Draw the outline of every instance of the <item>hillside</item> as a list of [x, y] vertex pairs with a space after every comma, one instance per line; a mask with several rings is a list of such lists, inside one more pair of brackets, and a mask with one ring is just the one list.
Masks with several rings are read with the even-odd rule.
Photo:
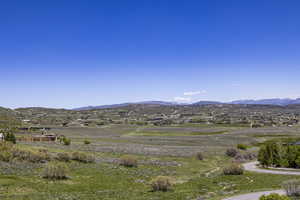
[[255, 123], [261, 126], [284, 125], [288, 125], [298, 123], [300, 114], [300, 107], [296, 105], [290, 106], [260, 105], [246, 105], [224, 104], [185, 105], [170, 105], [148, 104], [129, 104], [122, 107], [96, 109], [88, 110], [72, 110], [60, 109], [38, 108], [24, 108], [16, 109], [19, 118], [23, 120], [29, 120], [33, 124], [54, 125], [77, 126], [99, 126], [107, 124], [125, 124], [129, 123], [138, 124], [153, 124], [157, 125], [170, 124], [195, 123], [229, 124], [245, 124], [249, 125]]

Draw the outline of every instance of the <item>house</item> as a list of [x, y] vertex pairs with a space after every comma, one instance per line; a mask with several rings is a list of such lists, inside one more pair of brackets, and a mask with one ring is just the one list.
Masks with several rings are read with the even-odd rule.
[[44, 134], [42, 135], [36, 135], [32, 136], [32, 141], [39, 141], [52, 142], [50, 141], [54, 142], [57, 141], [57, 137], [58, 139], [57, 135], [53, 134]]

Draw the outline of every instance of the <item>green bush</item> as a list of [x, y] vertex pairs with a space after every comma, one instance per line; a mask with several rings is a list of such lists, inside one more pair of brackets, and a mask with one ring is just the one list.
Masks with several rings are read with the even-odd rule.
[[300, 167], [299, 163], [297, 159], [300, 158], [300, 150], [299, 146], [291, 145], [283, 145], [282, 143], [278, 142], [268, 142], [260, 148], [258, 156], [258, 160], [262, 166], [269, 167], [267, 166], [278, 167], [285, 167], [298, 168]]
[[84, 144], [88, 145], [88, 144], [92, 143], [88, 140], [84, 140]]
[[71, 144], [71, 139], [64, 137], [62, 140], [64, 145], [68, 145], [67, 146]]
[[241, 150], [247, 150], [248, 146], [244, 144], [237, 144], [237, 148]]
[[90, 163], [95, 162], [95, 157], [91, 155], [85, 153], [77, 152], [73, 152], [71, 156], [71, 159], [75, 161], [86, 163]]
[[276, 194], [277, 193], [273, 193], [269, 195], [264, 195], [259, 198], [259, 200], [291, 200], [288, 196]]
[[8, 142], [13, 142], [11, 143], [16, 144], [16, 139], [15, 135], [11, 132], [9, 132], [4, 135], [4, 140]]
[[199, 160], [203, 160], [204, 158], [203, 154], [200, 152], [199, 151], [196, 155], [196, 158]]
[[11, 161], [13, 157], [12, 153], [8, 151], [0, 151], [0, 161], [7, 162]]
[[54, 180], [66, 179], [67, 177], [67, 173], [68, 169], [66, 165], [62, 163], [55, 162], [53, 163], [48, 163], [43, 172], [42, 177], [48, 179], [56, 179]]
[[151, 181], [151, 186], [153, 191], [161, 191], [165, 192], [170, 190], [172, 186], [173, 185], [172, 180], [170, 177], [164, 176], [159, 176], [155, 178]]
[[226, 175], [242, 175], [244, 173], [244, 169], [242, 165], [235, 163], [232, 164], [224, 168], [223, 169], [223, 174]]
[[287, 195], [290, 196], [300, 196], [300, 180], [296, 180], [297, 179], [293, 180], [290, 180], [283, 182], [282, 186], [286, 192]]
[[9, 162], [13, 157], [11, 150], [15, 147], [10, 143], [8, 142], [1, 142], [0, 145], [0, 161], [7, 162]]
[[127, 167], [137, 167], [138, 165], [137, 159], [135, 157], [128, 155], [124, 156], [123, 155], [120, 159], [120, 165]]

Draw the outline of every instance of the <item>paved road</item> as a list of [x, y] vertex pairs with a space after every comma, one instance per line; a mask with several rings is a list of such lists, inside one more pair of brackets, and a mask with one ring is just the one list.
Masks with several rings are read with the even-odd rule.
[[262, 192], [250, 193], [242, 195], [235, 196], [224, 199], [222, 200], [259, 200], [259, 196], [260, 197], [263, 195], [267, 195], [273, 193], [277, 193], [282, 195], [286, 193], [282, 190], [275, 190], [273, 191], [268, 191]]
[[256, 162], [252, 162], [243, 164], [244, 168], [246, 169], [244, 170], [251, 171], [261, 173], [275, 174], [290, 175], [300, 175], [300, 171], [285, 171], [290, 169], [285, 169], [281, 168], [280, 172], [279, 170], [271, 170], [258, 168], [257, 164], [258, 164], [257, 160]]
[[[243, 164], [245, 170], [250, 171], [261, 173], [275, 174], [290, 175], [300, 175], [300, 171], [286, 171], [291, 169], [282, 168], [279, 170], [262, 169], [258, 167], [258, 162], [256, 161], [257, 162], [252, 162]], [[258, 200], [260, 196], [265, 195], [263, 194], [267, 195], [273, 193], [284, 194], [286, 193], [282, 190], [276, 190], [272, 191], [268, 191], [262, 192], [250, 193], [242, 195], [235, 196], [228, 198], [222, 200]]]

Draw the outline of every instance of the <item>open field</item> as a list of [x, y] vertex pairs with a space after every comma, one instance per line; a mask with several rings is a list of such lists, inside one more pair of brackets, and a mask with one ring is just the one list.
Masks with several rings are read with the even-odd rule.
[[[260, 144], [268, 140], [284, 138], [300, 138], [300, 128], [299, 124], [276, 126], [266, 126], [255, 128], [250, 128], [249, 124], [239, 124], [240, 115], [252, 116], [251, 113], [258, 113], [261, 107], [220, 107], [143, 107], [137, 106], [135, 107], [88, 111], [73, 111], [37, 108], [27, 109], [18, 109], [12, 117], [32, 120], [29, 124], [25, 122], [23, 126], [32, 127], [49, 127], [48, 133], [65, 137], [71, 140], [70, 146], [59, 142], [40, 142], [18, 141], [16, 146], [24, 150], [42, 152], [47, 151], [53, 161], [59, 153], [75, 154], [73, 152], [82, 152], [95, 158], [95, 163], [85, 163], [74, 160], [65, 163], [69, 169], [67, 174], [69, 179], [56, 181], [44, 179], [41, 175], [48, 161], [36, 163], [13, 160], [9, 162], [0, 161], [0, 199], [7, 199], [59, 200], [80, 199], [94, 199], [113, 200], [124, 199], [149, 200], [196, 200], [201, 199], [218, 200], [235, 195], [259, 191], [266, 191], [280, 189], [283, 181], [299, 177], [277, 174], [265, 174], [253, 172], [246, 172], [242, 175], [223, 175], [223, 168], [231, 164], [234, 159], [224, 155], [227, 149], [235, 147], [239, 144], [247, 144], [248, 150], [240, 150], [240, 153], [257, 153]], [[192, 115], [186, 112], [194, 112], [191, 119], [195, 120], [194, 115], [203, 116], [196, 113], [205, 111], [208, 115], [217, 113], [213, 120], [225, 120], [233, 114], [221, 115], [224, 110], [230, 113], [234, 111], [237, 123], [196, 123], [183, 122], [179, 120], [187, 120]], [[164, 192], [152, 192], [150, 181], [158, 176], [169, 176], [174, 184], [170, 191]], [[146, 115], [152, 115], [155, 119], [159, 112], [164, 112], [171, 117], [177, 117], [171, 124], [156, 124], [136, 120]], [[289, 116], [288, 112], [279, 107], [263, 107], [261, 118], [269, 120], [267, 113], [271, 113], [281, 120], [277, 112], [285, 112], [284, 115]], [[134, 156], [138, 163], [138, 167], [129, 168], [119, 165], [124, 154]], [[40, 131], [27, 132], [18, 130], [15, 137], [20, 138], [34, 134], [40, 134]], [[200, 151], [203, 156], [204, 160], [199, 160], [195, 157]], [[106, 121], [100, 125], [93, 122], [100, 119]], [[125, 121], [120, 121], [123, 115], [127, 117]], [[135, 123], [127, 122], [134, 117]], [[175, 112], [182, 112], [181, 116], [177, 116]], [[66, 120], [68, 124], [60, 124]], [[288, 116], [287, 121], [292, 120]]]
[[[256, 144], [271, 138], [286, 137], [299, 137], [299, 127], [271, 127], [254, 129], [243, 127], [217, 126], [166, 126], [160, 127], [128, 125], [110, 125], [99, 128], [72, 127], [68, 128], [57, 127], [50, 130], [54, 133], [64, 135], [72, 140], [69, 146], [51, 142], [19, 142], [18, 147], [26, 149], [46, 149], [51, 153], [82, 151], [95, 156], [96, 163], [79, 163], [74, 161], [67, 163], [69, 170], [69, 180], [49, 181], [41, 178], [41, 172], [45, 164], [0, 163], [1, 174], [0, 189], [0, 198], [5, 199], [95, 199], [114, 200], [127, 198], [136, 200], [161, 199], [195, 200], [200, 197], [205, 199], [218, 200], [229, 196], [257, 191], [263, 191], [279, 189], [282, 182], [296, 177], [285, 175], [271, 175], [252, 172], [247, 172], [243, 175], [235, 176], [227, 176], [222, 174], [222, 168], [230, 163], [231, 159], [225, 156], [226, 149], [235, 146], [240, 143], [250, 145], [250, 151], [257, 151]], [[175, 185], [171, 191], [165, 192], [152, 192], [149, 182], [155, 177], [160, 175], [172, 177]], [[134, 155], [137, 159], [139, 164], [138, 168], [128, 168], [117, 165], [120, 157], [126, 154]], [[199, 152], [203, 152], [204, 160], [197, 160], [195, 156]], [[84, 140], [89, 140], [91, 144], [84, 144]], [[23, 132], [16, 135], [22, 137]], [[203, 133], [198, 135], [192, 133]]]
[[[223, 155], [227, 148], [235, 146], [240, 143], [252, 145], [274, 138], [287, 137], [300, 137], [300, 129], [298, 126], [292, 127], [271, 127], [251, 129], [252, 128], [228, 127], [183, 127], [157, 127], [126, 125], [112, 125], [100, 128], [84, 128], [80, 127], [76, 128], [55, 128], [50, 131], [55, 133], [64, 135], [71, 138], [72, 142], [71, 146], [65, 146], [58, 144], [49, 144], [52, 146], [57, 146], [57, 148], [74, 149], [78, 149], [84, 151], [99, 152], [122, 153], [145, 155], [190, 157], [194, 155], [198, 152], [202, 152], [214, 155]], [[33, 143], [32, 145], [50, 146], [47, 143]], [[84, 140], [92, 141], [90, 145], [83, 145]], [[190, 134], [193, 133], [203, 133], [199, 135]]]

